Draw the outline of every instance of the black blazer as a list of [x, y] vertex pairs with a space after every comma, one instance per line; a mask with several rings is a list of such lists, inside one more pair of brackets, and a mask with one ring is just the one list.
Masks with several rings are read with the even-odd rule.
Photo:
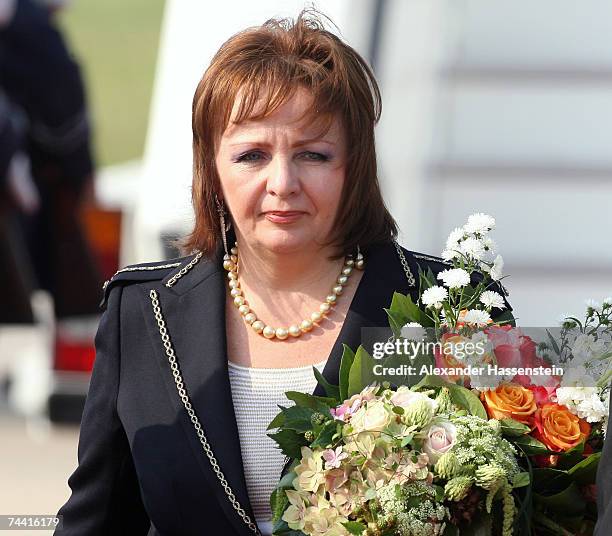
[[[103, 305], [107, 305], [96, 336], [96, 358], [82, 420], [78, 450], [79, 465], [68, 481], [73, 493], [59, 511], [63, 518], [63, 529], [55, 531], [58, 536], [129, 535], [253, 535], [230, 502], [205, 453], [178, 393], [152, 304], [151, 291], [156, 290], [163, 318], [186, 388], [221, 470], [239, 503], [253, 520], [245, 482], [227, 367], [225, 321], [226, 272], [222, 266], [222, 252], [220, 248], [211, 259], [201, 259], [194, 264], [196, 256], [128, 268], [116, 274], [106, 286]], [[323, 372], [328, 381], [337, 383], [343, 342], [355, 350], [360, 345], [361, 327], [389, 326], [384, 307], [389, 307], [394, 291], [410, 293], [416, 301], [417, 287], [409, 284], [394, 244], [375, 245], [363, 253], [366, 259], [365, 271]], [[430, 267], [436, 273], [447, 267], [439, 258], [404, 250], [408, 265], [418, 283], [418, 268]], [[320, 384], [313, 392], [323, 395]]]

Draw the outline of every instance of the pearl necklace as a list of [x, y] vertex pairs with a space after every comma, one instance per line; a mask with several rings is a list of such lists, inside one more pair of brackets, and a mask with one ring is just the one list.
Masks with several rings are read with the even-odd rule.
[[347, 284], [353, 268], [362, 270], [364, 266], [364, 259], [362, 254], [358, 251], [356, 259], [350, 254], [346, 256], [343, 267], [332, 288], [330, 293], [319, 307], [319, 311], [313, 312], [309, 318], [303, 320], [298, 324], [293, 324], [288, 328], [275, 328], [266, 324], [251, 310], [241, 289], [238, 277], [238, 243], [236, 242], [234, 247], [230, 250], [231, 254], [225, 254], [223, 260], [223, 266], [228, 272], [229, 286], [234, 305], [238, 308], [245, 322], [251, 326], [255, 332], [268, 339], [276, 338], [282, 340], [286, 339], [291, 336], [296, 338], [309, 331], [325, 317], [336, 303], [344, 288]]

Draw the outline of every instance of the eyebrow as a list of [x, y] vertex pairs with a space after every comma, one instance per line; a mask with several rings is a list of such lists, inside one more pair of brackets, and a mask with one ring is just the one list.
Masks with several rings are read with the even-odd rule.
[[[322, 138], [314, 137], [316, 138], [311, 138], [300, 140], [292, 144], [292, 147], [300, 147], [312, 143], [317, 142], [324, 143], [331, 146], [335, 146], [336, 143]], [[237, 141], [228, 145], [229, 147], [233, 147], [241, 145], [257, 145], [265, 147], [270, 147], [272, 144], [268, 142], [255, 140], [246, 140], [242, 141]]]

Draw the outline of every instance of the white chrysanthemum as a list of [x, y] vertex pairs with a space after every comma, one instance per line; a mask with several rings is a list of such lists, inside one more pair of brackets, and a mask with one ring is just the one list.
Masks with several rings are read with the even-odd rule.
[[455, 258], [461, 255], [460, 254], [457, 250], [456, 250], [446, 249], [442, 251], [441, 256], [443, 260], [447, 261], [451, 261]]
[[465, 286], [470, 283], [470, 277], [469, 273], [465, 270], [460, 268], [454, 269], [448, 269], [443, 271], [438, 274], [437, 278], [443, 281], [444, 285], [450, 288], [460, 288]]
[[424, 327], [420, 324], [416, 322], [409, 322], [402, 327], [400, 332], [401, 336], [412, 340], [419, 341], [424, 339], [426, 335], [426, 331]]
[[495, 253], [497, 250], [497, 245], [495, 241], [491, 238], [487, 236], [482, 239], [483, 248], [484, 247], [487, 253], [491, 255]]
[[486, 326], [491, 320], [490, 314], [482, 310], [472, 309], [467, 311], [462, 319], [465, 323], [478, 325], [479, 326]]
[[600, 303], [593, 299], [587, 299], [585, 302], [587, 308], [591, 308], [598, 312], [602, 312], [602, 306]]
[[484, 256], [485, 250], [482, 241], [473, 237], [469, 237], [463, 241], [459, 244], [459, 248], [462, 253], [466, 255], [474, 258], [479, 260]]
[[504, 264], [503, 259], [501, 255], [497, 255], [494, 261], [493, 265], [490, 270], [490, 276], [493, 280], [497, 281], [501, 279], [503, 272], [503, 268]]
[[480, 297], [480, 302], [488, 308], [495, 308], [504, 309], [506, 306], [503, 297], [498, 292], [487, 290], [482, 293]]
[[576, 337], [571, 347], [573, 358], [583, 362], [587, 361], [604, 353], [605, 349], [605, 342], [601, 339], [596, 340], [594, 336], [589, 334], [581, 334]]
[[463, 239], [465, 235], [465, 231], [461, 228], [455, 228], [449, 235], [446, 242], [446, 249], [458, 249], [459, 242]]
[[446, 288], [439, 286], [434, 286], [425, 290], [422, 295], [421, 298], [422, 303], [427, 307], [432, 306], [439, 310], [442, 306], [442, 302], [448, 298], [448, 292]]
[[482, 213], [476, 213], [469, 216], [467, 223], [464, 227], [464, 230], [468, 233], [474, 233], [483, 234], [489, 231], [495, 227], [495, 220], [492, 216]]

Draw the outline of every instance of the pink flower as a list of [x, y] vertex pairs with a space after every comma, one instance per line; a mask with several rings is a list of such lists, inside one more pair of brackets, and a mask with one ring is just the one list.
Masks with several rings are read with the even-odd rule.
[[340, 467], [342, 460], [348, 457], [348, 453], [342, 452], [342, 446], [338, 446], [335, 450], [331, 449], [327, 449], [322, 452], [322, 456], [325, 461], [325, 469], [332, 469]]
[[450, 450], [455, 445], [456, 439], [456, 428], [450, 421], [442, 421], [444, 422], [430, 426], [423, 447], [423, 449], [428, 456], [430, 463], [435, 464], [442, 455]]
[[331, 415], [336, 419], [348, 422], [353, 414], [360, 408], [362, 403], [376, 398], [375, 392], [378, 386], [374, 385], [370, 385], [359, 393], [354, 395], [335, 408], [331, 408], [330, 411]]

